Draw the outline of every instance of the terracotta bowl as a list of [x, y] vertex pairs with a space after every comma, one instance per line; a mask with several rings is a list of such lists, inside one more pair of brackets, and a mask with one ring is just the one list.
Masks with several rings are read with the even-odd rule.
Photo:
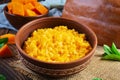
[[[89, 63], [91, 59], [91, 58], [93, 55], [97, 45], [97, 40], [96, 36], [93, 31], [86, 26], [83, 25], [74, 21], [63, 18], [51, 17], [46, 17], [48, 18], [43, 18], [32, 21], [28, 23], [21, 27], [17, 33], [16, 36], [15, 40], [16, 44], [17, 47], [22, 57], [22, 60], [26, 67], [27, 67], [31, 70], [37, 72], [35, 73], [46, 75], [52, 77], [59, 77], [69, 75], [82, 71]], [[32, 58], [25, 53], [22, 48], [23, 48], [23, 45], [25, 41], [30, 35], [33, 31], [39, 28], [52, 28], [56, 26], [60, 26], [58, 25], [63, 25], [68, 27], [69, 29], [73, 29], [73, 28], [80, 33], [85, 33], [88, 41], [89, 41], [92, 47], [92, 50], [84, 57], [78, 60], [70, 62], [62, 63], [53, 63], [41, 61], [35, 60], [37, 59]]]
[[8, 14], [8, 9], [6, 5], [4, 8], [4, 13], [7, 19], [14, 28], [18, 29], [22, 27], [22, 26], [28, 22], [39, 18], [46, 17], [48, 16], [49, 11], [49, 9], [47, 13], [43, 15], [33, 16], [24, 16], [16, 15], [9, 13]]

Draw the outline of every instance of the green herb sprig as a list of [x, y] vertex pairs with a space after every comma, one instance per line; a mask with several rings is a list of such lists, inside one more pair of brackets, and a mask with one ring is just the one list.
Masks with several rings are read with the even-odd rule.
[[111, 47], [107, 46], [109, 45], [105, 45], [103, 46], [104, 50], [104, 53], [102, 57], [102, 59], [111, 60], [120, 61], [120, 53], [117, 48], [115, 44], [113, 42]]

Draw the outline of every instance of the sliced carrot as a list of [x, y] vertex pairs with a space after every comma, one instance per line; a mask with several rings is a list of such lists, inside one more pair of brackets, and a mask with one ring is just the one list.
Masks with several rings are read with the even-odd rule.
[[1, 49], [0, 47], [0, 57], [9, 57], [13, 56], [13, 55], [10, 49], [6, 43]]
[[8, 33], [8, 34], [1, 35], [0, 38], [8, 38], [8, 43], [13, 44], [15, 43], [15, 34]]

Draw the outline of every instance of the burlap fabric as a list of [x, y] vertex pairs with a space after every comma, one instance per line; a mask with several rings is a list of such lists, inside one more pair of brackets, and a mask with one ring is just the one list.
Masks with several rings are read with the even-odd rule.
[[120, 34], [120, 0], [67, 0], [66, 4], [65, 4], [62, 17], [63, 17], [77, 21], [83, 24], [83, 25], [87, 25], [89, 27], [96, 33], [98, 40], [98, 44], [101, 45], [106, 44], [111, 45], [112, 42], [114, 42], [117, 46], [118, 47], [120, 48], [120, 36], [119, 38]]
[[95, 54], [92, 59], [92, 60], [88, 66], [87, 67], [87, 68], [80, 72], [74, 75], [62, 78], [57, 79], [56, 77], [56, 79], [50, 78], [45, 77], [38, 75], [35, 73], [26, 68], [22, 63], [21, 60], [15, 61], [9, 64], [14, 68], [14, 69], [29, 77], [34, 80], [92, 80], [92, 79], [97, 77], [98, 78], [102, 78], [102, 80], [120, 80], [120, 62], [116, 61], [113, 61], [101, 60], [101, 56], [104, 52], [103, 47], [99, 46], [98, 46], [95, 52]]

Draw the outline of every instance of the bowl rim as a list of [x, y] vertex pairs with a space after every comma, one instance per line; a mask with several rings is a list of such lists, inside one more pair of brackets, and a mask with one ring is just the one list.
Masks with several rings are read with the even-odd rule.
[[[97, 46], [97, 37], [95, 33], [94, 33], [92, 29], [91, 29], [87, 26], [77, 22], [73, 20], [68, 19], [61, 17], [44, 17], [46, 18], [42, 18], [31, 21], [21, 27], [18, 31], [15, 38], [15, 43], [17, 47], [20, 52], [20, 54], [21, 54], [28, 58], [41, 63], [50, 64], [55, 65], [53, 64], [57, 65], [61, 65], [70, 64], [74, 63], [82, 61], [80, 62], [83, 62], [86, 58], [90, 58], [89, 57], [94, 55], [94, 52]], [[91, 51], [86, 55], [83, 57], [79, 59], [74, 60], [69, 62], [54, 62], [56, 63], [52, 62], [42, 61], [29, 56], [29, 55], [26, 54], [23, 50], [19, 44], [18, 46], [18, 42], [17, 39], [18, 41], [18, 36], [19, 36], [21, 31], [24, 30], [25, 30], [26, 26], [28, 27], [29, 24], [35, 23], [40, 20], [51, 19], [51, 18], [54, 19], [62, 19], [71, 21], [81, 25], [81, 26], [85, 26], [83, 27], [90, 31], [91, 34], [92, 32], [92, 36], [93, 35], [95, 40], [94, 43], [94, 44]]]
[[39, 15], [35, 16], [24, 16], [20, 15], [12, 14], [8, 12], [8, 8], [6, 4], [3, 9], [4, 13], [8, 14], [12, 16], [16, 16], [26, 18], [30, 18], [41, 17], [49, 14], [49, 9], [45, 6], [43, 6], [47, 8], [47, 12], [44, 14]]

